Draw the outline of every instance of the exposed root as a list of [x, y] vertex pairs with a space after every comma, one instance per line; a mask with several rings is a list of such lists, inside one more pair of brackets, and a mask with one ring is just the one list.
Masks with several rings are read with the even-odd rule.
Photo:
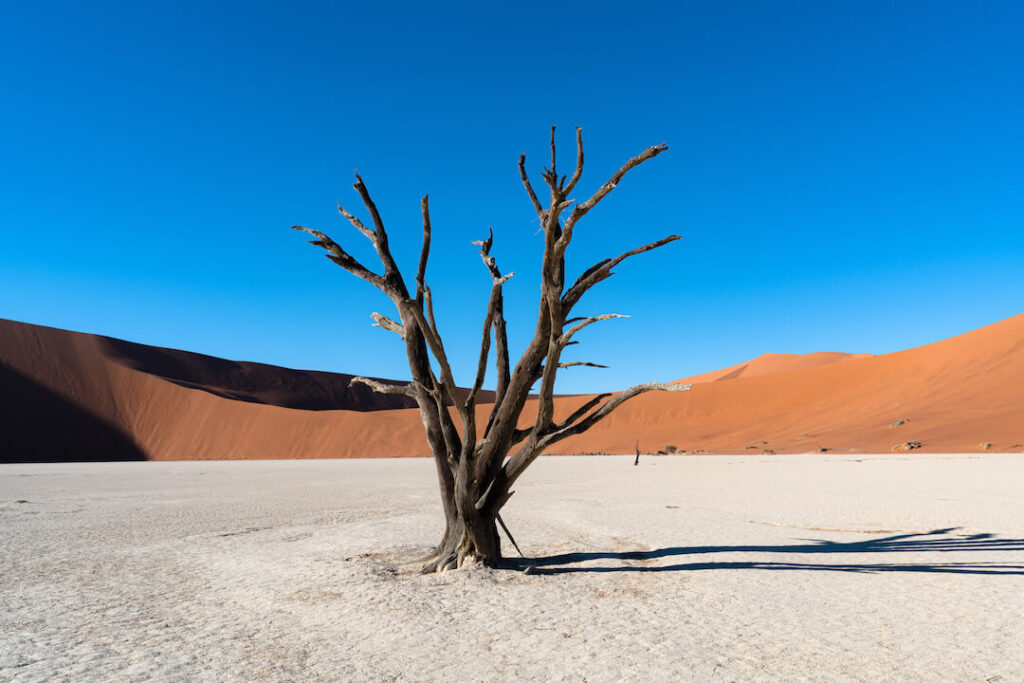
[[420, 569], [420, 574], [442, 573], [453, 570], [469, 569], [475, 567], [497, 567], [501, 560], [489, 562], [475, 551], [462, 548], [458, 550], [450, 551], [428, 559]]

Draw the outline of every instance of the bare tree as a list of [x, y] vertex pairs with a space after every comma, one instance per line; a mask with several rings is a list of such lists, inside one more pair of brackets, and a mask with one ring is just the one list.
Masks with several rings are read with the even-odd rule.
[[[566, 438], [585, 432], [630, 398], [649, 391], [685, 391], [690, 385], [654, 383], [640, 384], [615, 395], [607, 393], [591, 398], [564, 419], [556, 420], [553, 401], [556, 375], [560, 368], [596, 363], [562, 362], [562, 353], [580, 331], [596, 322], [625, 316], [613, 314], [578, 317], [570, 315], [583, 296], [595, 285], [613, 275], [612, 269], [626, 259], [680, 239], [676, 234], [601, 261], [583, 271], [569, 287], [565, 287], [565, 254], [579, 221], [607, 196], [630, 170], [669, 149], [665, 144], [653, 146], [627, 161], [591, 197], [580, 203], [570, 197], [584, 171], [582, 132], [576, 128], [577, 158], [571, 176], [559, 176], [556, 167], [555, 128], [551, 129], [551, 164], [541, 174], [551, 193], [546, 207], [541, 203], [527, 175], [524, 154], [518, 159], [520, 177], [544, 232], [541, 292], [535, 334], [515, 366], [511, 368], [503, 308], [503, 286], [514, 273], [502, 274], [492, 254], [493, 234], [475, 243], [492, 282], [484, 321], [476, 376], [468, 392], [458, 390], [436, 321], [426, 275], [431, 237], [431, 225], [427, 197], [422, 198], [423, 244], [412, 288], [408, 285], [392, 256], [384, 221], [358, 173], [354, 187], [370, 215], [372, 229], [339, 205], [339, 212], [372, 243], [383, 268], [382, 274], [365, 267], [323, 232], [299, 226], [292, 226], [315, 237], [311, 243], [325, 250], [330, 260], [381, 290], [396, 306], [398, 321], [372, 312], [374, 324], [399, 335], [404, 340], [412, 382], [406, 385], [383, 384], [367, 378], [353, 378], [379, 392], [407, 394], [416, 400], [436, 466], [446, 523], [444, 536], [422, 569], [429, 573], [478, 562], [495, 567], [503, 557], [496, 524], [499, 512], [512, 495], [515, 482], [543, 451]], [[495, 397], [485, 423], [478, 425], [477, 396], [484, 383], [493, 339], [497, 379]], [[538, 382], [536, 417], [520, 420], [531, 391]]]

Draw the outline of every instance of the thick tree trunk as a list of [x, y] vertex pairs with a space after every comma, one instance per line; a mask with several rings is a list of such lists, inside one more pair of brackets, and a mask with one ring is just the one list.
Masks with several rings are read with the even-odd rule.
[[474, 510], [465, 515], [453, 497], [442, 502], [446, 518], [445, 531], [441, 541], [431, 556], [421, 569], [423, 573], [438, 572], [474, 564], [496, 567], [501, 563], [502, 555], [496, 520], [496, 513]]

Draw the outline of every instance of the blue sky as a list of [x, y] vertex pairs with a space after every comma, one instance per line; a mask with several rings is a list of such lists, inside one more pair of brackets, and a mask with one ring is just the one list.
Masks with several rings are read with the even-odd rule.
[[580, 305], [581, 312], [632, 314], [587, 330], [572, 358], [610, 364], [611, 370], [575, 368], [563, 372], [559, 392], [611, 389], [715, 369], [767, 352], [889, 352], [934, 341], [1022, 312], [1024, 266], [1024, 4], [1013, 2], [856, 2], [519, 3], [466, 5], [343, 3], [7, 3], [0, 21], [0, 316], [232, 358], [399, 378], [408, 377], [399, 339], [370, 325], [369, 312], [390, 310], [384, 296], [327, 261], [288, 227], [297, 222], [324, 230], [370, 262], [365, 240], [336, 214], [335, 201], [360, 209], [350, 183], [357, 168], [381, 207], [400, 264], [414, 269], [420, 239], [419, 198], [430, 192], [434, 230], [431, 278], [441, 326], [460, 381], [470, 383], [489, 280], [470, 241], [495, 228], [498, 264], [517, 273], [505, 288], [513, 351], [523, 348], [535, 320], [540, 234], [515, 168], [521, 151], [534, 171], [544, 162], [549, 125], [556, 125], [568, 168], [575, 125], [584, 127], [588, 167], [576, 195], [589, 194], [629, 156], [664, 140], [672, 150], [636, 170], [579, 226], [570, 255], [570, 271], [674, 232], [685, 240], [627, 262]]

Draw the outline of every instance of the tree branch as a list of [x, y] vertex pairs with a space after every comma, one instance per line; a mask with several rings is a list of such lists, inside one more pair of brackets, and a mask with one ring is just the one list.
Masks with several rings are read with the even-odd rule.
[[556, 165], [556, 149], [555, 138], [556, 126], [551, 126], [550, 137], [551, 161], [550, 174], [554, 181], [556, 188], [558, 179]]
[[607, 368], [610, 366], [590, 362], [576, 361], [571, 362], [560, 362], [557, 366], [561, 369], [577, 366], [582, 366], [598, 368]]
[[566, 223], [566, 229], [570, 231], [577, 221], [587, 213], [615, 188], [629, 170], [658, 155], [668, 150], [668, 145], [664, 143], [649, 147], [640, 154], [630, 159], [605, 183], [587, 200], [581, 204], [577, 204]]
[[360, 175], [355, 173], [356, 181], [353, 187], [360, 196], [363, 202], [370, 214], [375, 227], [375, 231], [378, 236], [382, 234], [386, 237], [386, 233], [383, 222], [375, 203], [372, 199], [365, 184]]
[[577, 155], [577, 159], [575, 169], [573, 174], [569, 181], [568, 185], [564, 187], [563, 195], [567, 196], [574, 188], [580, 179], [582, 174], [584, 162], [582, 131], [581, 127], [576, 127]]
[[327, 256], [335, 263], [356, 276], [372, 284], [379, 289], [390, 296], [392, 295], [392, 289], [381, 276], [369, 270], [353, 257], [346, 252], [335, 242], [323, 232], [296, 225], [292, 229], [305, 232], [317, 238], [316, 240], [311, 240], [310, 243], [323, 249], [328, 252]]
[[541, 438], [542, 447], [546, 447], [573, 435], [580, 434], [588, 430], [625, 402], [638, 395], [652, 391], [679, 392], [688, 391], [692, 388], [692, 384], [680, 384], [653, 382], [634, 386], [612, 397], [609, 401], [593, 412], [574, 424], [569, 424], [561, 429], [552, 432]]
[[565, 428], [571, 425], [584, 416], [588, 412], [606, 398], [613, 395], [610, 393], [604, 393], [594, 397], [581, 406], [562, 422], [557, 425], [553, 431], [557, 431]]
[[[510, 378], [510, 368], [506, 324], [503, 315], [503, 293], [500, 286], [513, 274], [503, 277], [490, 250], [493, 244], [493, 230], [489, 227], [489, 237], [485, 240], [472, 242], [480, 247], [481, 258], [492, 278], [492, 298], [488, 308], [493, 310], [493, 316], [490, 316], [495, 338], [497, 383], [494, 404], [492, 408], [485, 434], [489, 431], [495, 415], [504, 398]], [[495, 291], [494, 285], [498, 286]]]
[[528, 194], [538, 216], [543, 220], [544, 218], [544, 211], [530, 182], [525, 169], [526, 154], [524, 152], [519, 159], [518, 165], [522, 182]]
[[365, 236], [372, 242], [375, 242], [375, 236], [374, 232], [365, 226], [360, 219], [351, 214], [346, 210], [344, 209], [339, 200], [337, 204], [339, 213], [345, 218]]
[[516, 428], [513, 433], [509, 443], [510, 447], [520, 442], [534, 432], [533, 427], [529, 428], [523, 429]]
[[469, 419], [466, 407], [458, 393], [449, 363], [441, 340], [435, 329], [427, 325], [423, 312], [414, 300], [406, 300], [405, 305], [414, 317], [423, 334], [425, 339], [440, 367], [442, 376], [440, 384], [447, 393], [449, 398], [456, 407], [465, 422]]
[[384, 278], [393, 282], [397, 291], [403, 291], [402, 296], [405, 296], [405, 285], [399, 269], [389, 249], [388, 236], [382, 218], [361, 177], [356, 172], [356, 183], [352, 186], [360, 196], [370, 214], [375, 227], [372, 240], [381, 261], [385, 268]]
[[[540, 454], [546, 448], [568, 437], [585, 432], [617, 408], [626, 401], [640, 394], [655, 391], [681, 392], [691, 390], [692, 384], [671, 384], [654, 382], [634, 386], [616, 395], [599, 408], [581, 419], [577, 416], [582, 415], [583, 408], [579, 409], [562, 424], [566, 426], [550, 431], [539, 438], [537, 445], [534, 449], [522, 448], [508, 460], [503, 469], [507, 485], [510, 486]], [[599, 397], [588, 402], [586, 409], [593, 407], [602, 398]], [[580, 421], [573, 424], [574, 417]]]
[[423, 238], [420, 256], [416, 278], [416, 300], [422, 307], [425, 291], [425, 278], [430, 249], [431, 237], [431, 225], [429, 211], [429, 196], [425, 195], [421, 201], [421, 209], [423, 220]]
[[574, 335], [586, 327], [594, 323], [609, 319], [626, 318], [630, 316], [618, 314], [605, 314], [597, 316], [587, 317], [562, 334], [560, 338], [560, 345], [564, 348]]
[[370, 317], [375, 321], [373, 326], [384, 328], [397, 334], [403, 339], [405, 339], [405, 329], [403, 325], [377, 312], [373, 312]]
[[655, 249], [682, 238], [677, 235], [671, 235], [658, 241], [633, 249], [614, 258], [603, 260], [583, 272], [562, 298], [563, 305], [566, 312], [570, 311], [584, 294], [594, 285], [613, 275], [610, 270], [629, 257]]
[[353, 377], [349, 383], [350, 386], [354, 384], [364, 384], [375, 392], [385, 394], [398, 394], [415, 397], [415, 383], [403, 384], [390, 384], [381, 382], [370, 378], [362, 377]]
[[[477, 372], [474, 384], [465, 402], [466, 411], [472, 413], [476, 398], [485, 378], [487, 361], [489, 354], [491, 339], [491, 328], [494, 322], [497, 310], [500, 304], [502, 285], [515, 273], [510, 273], [503, 277], [494, 278], [492, 270], [492, 289], [483, 326], [482, 339]], [[482, 246], [481, 252], [485, 257], [485, 263], [487, 263], [487, 258]], [[482, 245], [482, 242], [475, 242]]]

